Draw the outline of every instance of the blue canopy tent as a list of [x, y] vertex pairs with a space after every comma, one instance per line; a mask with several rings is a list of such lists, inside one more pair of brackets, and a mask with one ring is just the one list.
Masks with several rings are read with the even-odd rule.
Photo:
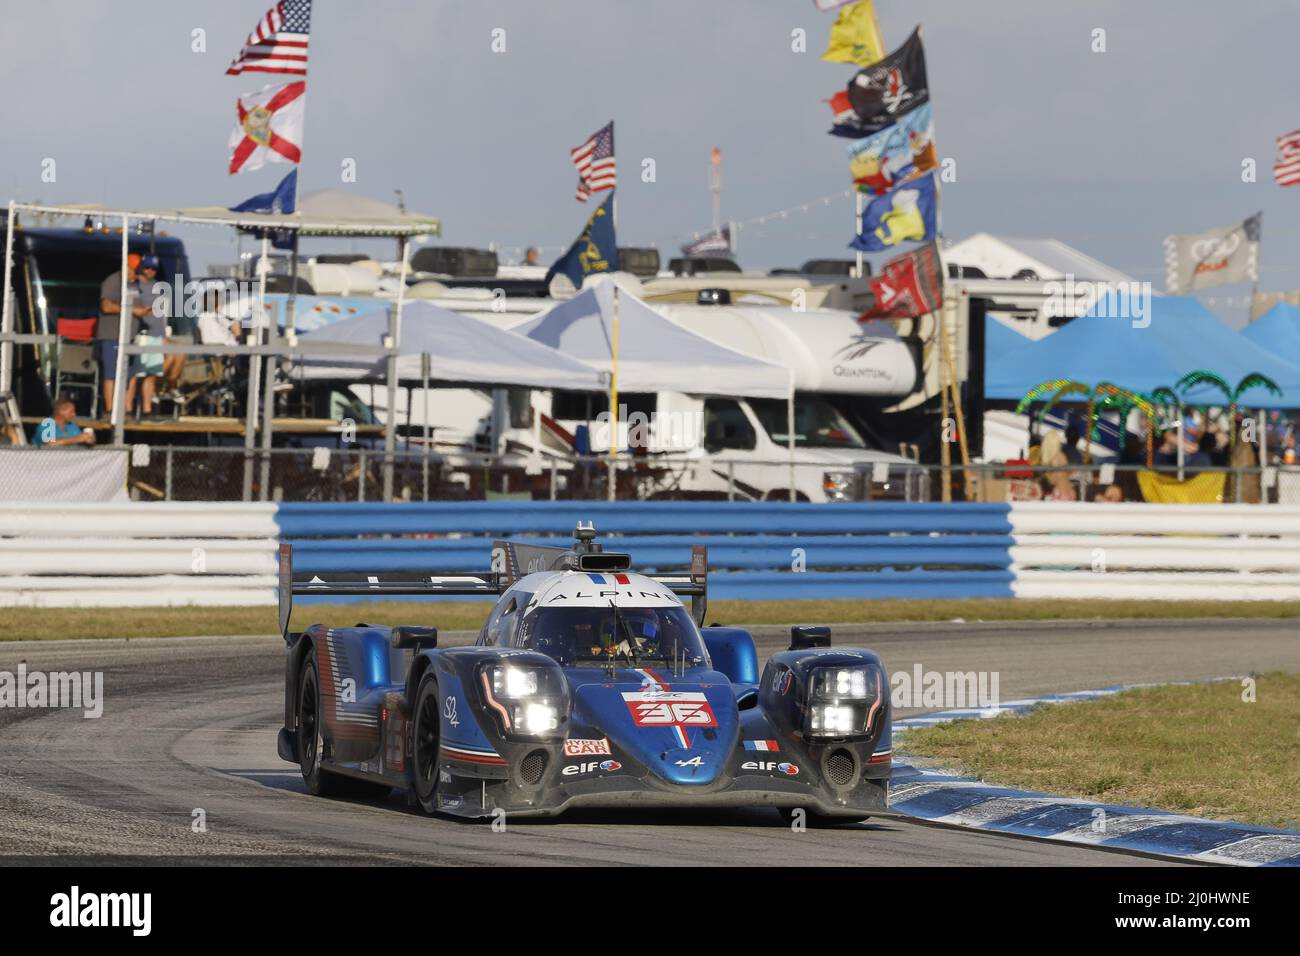
[[1279, 302], [1242, 331], [1241, 335], [1284, 361], [1300, 364], [1300, 306]]
[[[1149, 319], [1113, 318], [1094, 311], [1074, 320], [1050, 336], [990, 359], [986, 374], [986, 397], [991, 400], [1019, 400], [1037, 384], [1054, 379], [1072, 379], [1094, 386], [1102, 381], [1147, 394], [1160, 386], [1171, 387], [1185, 374], [1199, 370], [1211, 371], [1235, 387], [1247, 374], [1258, 372], [1270, 378], [1283, 390], [1280, 398], [1259, 387], [1249, 389], [1238, 403], [1247, 408], [1300, 408], [1300, 367], [1281, 359], [1228, 327], [1192, 297], [1157, 296], [1151, 300]], [[1212, 387], [1202, 386], [1186, 394], [1187, 404], [1223, 404], [1224, 398]]]
[[1012, 351], [1028, 344], [1032, 340], [989, 315], [985, 316], [985, 358], [986, 364]]

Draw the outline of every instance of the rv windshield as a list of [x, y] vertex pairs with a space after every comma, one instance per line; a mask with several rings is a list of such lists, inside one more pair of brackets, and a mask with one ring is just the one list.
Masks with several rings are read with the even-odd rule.
[[[821, 397], [795, 395], [795, 444], [800, 447], [865, 448], [865, 443], [860, 435], [846, 419], [827, 401]], [[749, 403], [771, 440], [778, 445], [785, 445], [788, 441], [786, 401], [778, 399], [750, 399]]]

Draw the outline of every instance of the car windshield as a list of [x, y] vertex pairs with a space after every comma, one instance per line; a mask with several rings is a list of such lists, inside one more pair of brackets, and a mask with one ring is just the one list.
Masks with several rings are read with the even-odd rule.
[[[795, 403], [795, 444], [801, 447], [821, 447], [866, 448], [865, 443], [857, 431], [829, 402], [822, 398], [797, 395]], [[785, 445], [788, 441], [788, 419], [786, 401], [778, 399], [750, 399], [749, 403], [774, 444]]]
[[610, 607], [540, 608], [522, 622], [519, 640], [521, 646], [543, 653], [562, 663], [637, 663], [651, 661], [670, 663], [678, 660], [688, 667], [704, 662], [707, 658], [699, 632], [686, 610], [681, 605], [647, 608]]

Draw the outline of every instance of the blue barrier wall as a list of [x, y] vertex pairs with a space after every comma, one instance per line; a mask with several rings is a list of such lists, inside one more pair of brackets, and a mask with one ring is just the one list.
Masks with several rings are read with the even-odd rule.
[[471, 502], [398, 504], [281, 504], [276, 517], [281, 539], [294, 543], [296, 568], [313, 572], [344, 570], [426, 570], [432, 573], [481, 570], [488, 566], [491, 539], [506, 536], [531, 543], [560, 544], [567, 542], [577, 521], [593, 521], [609, 549], [631, 551], [635, 568], [658, 571], [686, 568], [692, 543], [709, 545], [711, 595], [720, 599], [840, 599], [1012, 597], [1010, 506], [1003, 504], [880, 503], [838, 504], [722, 502]]

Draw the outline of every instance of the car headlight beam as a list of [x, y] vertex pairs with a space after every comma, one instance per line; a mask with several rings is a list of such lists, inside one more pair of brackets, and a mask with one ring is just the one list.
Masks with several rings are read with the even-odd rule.
[[860, 736], [869, 732], [874, 718], [882, 703], [883, 683], [880, 671], [869, 665], [827, 666], [814, 668], [810, 673], [806, 705], [805, 733], [811, 737], [835, 738]]
[[509, 735], [532, 737], [547, 737], [558, 731], [564, 702], [564, 682], [562, 674], [557, 668], [496, 662], [488, 665], [481, 671], [481, 682], [487, 707], [498, 715], [504, 732]]

